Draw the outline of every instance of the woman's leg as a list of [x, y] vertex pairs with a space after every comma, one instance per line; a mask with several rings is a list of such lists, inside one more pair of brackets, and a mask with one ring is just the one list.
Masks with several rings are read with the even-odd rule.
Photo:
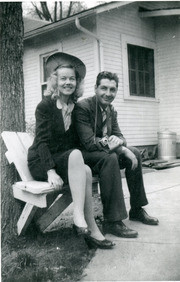
[[[74, 207], [74, 222], [77, 226], [82, 227], [87, 227], [91, 232], [91, 236], [96, 239], [101, 240], [105, 239], [101, 233], [95, 221], [93, 213], [92, 200], [92, 177], [90, 168], [84, 164], [81, 152], [78, 150], [73, 150], [69, 156], [68, 167], [68, 172], [69, 184], [72, 196]], [[83, 217], [85, 212], [85, 218]]]
[[86, 172], [84, 163], [82, 155], [80, 151], [75, 149], [70, 153], [68, 163], [68, 174], [69, 184], [72, 196], [74, 209], [73, 220], [74, 218], [74, 224], [80, 227], [87, 227], [87, 224], [84, 217], [84, 208], [85, 200], [86, 180]]
[[85, 164], [86, 176], [86, 186], [85, 201], [85, 205], [84, 210], [85, 214], [85, 218], [88, 225], [88, 229], [91, 231], [91, 236], [96, 239], [99, 240], [104, 240], [105, 238], [100, 231], [95, 221], [93, 212], [92, 197], [92, 178], [91, 169], [86, 165]]

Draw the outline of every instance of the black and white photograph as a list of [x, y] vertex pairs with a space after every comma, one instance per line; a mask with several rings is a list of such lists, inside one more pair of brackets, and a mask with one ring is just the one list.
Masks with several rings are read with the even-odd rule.
[[0, 1], [0, 47], [1, 133], [1, 282], [43, 282], [108, 281], [180, 281], [180, 29], [180, 1], [48, 1]]

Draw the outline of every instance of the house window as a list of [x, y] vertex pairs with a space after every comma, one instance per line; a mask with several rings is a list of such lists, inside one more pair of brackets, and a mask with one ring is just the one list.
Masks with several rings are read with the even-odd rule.
[[154, 70], [154, 50], [149, 48], [139, 46], [130, 44], [127, 44], [128, 62], [129, 84], [129, 92], [130, 96], [147, 97], [154, 98], [155, 96]]
[[43, 96], [46, 90], [47, 86], [47, 79], [48, 79], [46, 71], [46, 66], [45, 68], [46, 63], [46, 59], [52, 54], [58, 51], [59, 50], [55, 50], [50, 52], [49, 52], [40, 56], [41, 72], [41, 90], [42, 96]]

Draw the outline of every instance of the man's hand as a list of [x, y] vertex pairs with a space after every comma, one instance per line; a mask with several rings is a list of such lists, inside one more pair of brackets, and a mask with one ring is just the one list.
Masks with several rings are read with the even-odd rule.
[[123, 147], [122, 151], [127, 158], [131, 160], [132, 164], [131, 170], [132, 169], [133, 170], [137, 168], [138, 164], [137, 158], [136, 157], [133, 152], [128, 149], [129, 148]]
[[122, 140], [118, 137], [114, 135], [111, 135], [108, 139], [109, 142], [114, 142], [112, 143], [119, 145], [120, 147], [123, 143], [123, 140]]
[[48, 181], [51, 186], [56, 190], [60, 190], [61, 189], [63, 185], [63, 181], [61, 177], [56, 173], [55, 169], [51, 169], [47, 171], [48, 177]]

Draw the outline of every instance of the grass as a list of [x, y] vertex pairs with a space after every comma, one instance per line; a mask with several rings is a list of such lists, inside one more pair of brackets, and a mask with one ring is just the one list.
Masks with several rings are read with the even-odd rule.
[[[55, 282], [59, 281], [63, 282], [78, 281], [82, 276], [83, 271], [95, 254], [95, 250], [89, 250], [83, 239], [75, 235], [72, 229], [72, 223], [71, 216], [68, 215], [64, 220], [58, 222], [57, 227], [56, 225], [57, 230], [43, 234], [38, 232], [31, 226], [26, 232], [25, 236], [16, 237], [5, 245], [3, 245], [1, 250], [2, 258], [1, 270], [2, 276], [2, 282]], [[96, 218], [101, 216], [101, 205], [97, 197], [94, 202], [94, 209]]]
[[61, 230], [43, 234], [33, 234], [22, 237], [15, 238], [12, 242], [5, 245], [2, 249], [2, 281], [13, 282], [26, 282], [33, 281], [31, 282], [60, 281], [78, 281], [81, 276], [83, 270], [89, 262], [94, 254], [96, 250], [89, 250], [86, 245], [83, 239], [75, 236], [71, 228], [62, 228]]

